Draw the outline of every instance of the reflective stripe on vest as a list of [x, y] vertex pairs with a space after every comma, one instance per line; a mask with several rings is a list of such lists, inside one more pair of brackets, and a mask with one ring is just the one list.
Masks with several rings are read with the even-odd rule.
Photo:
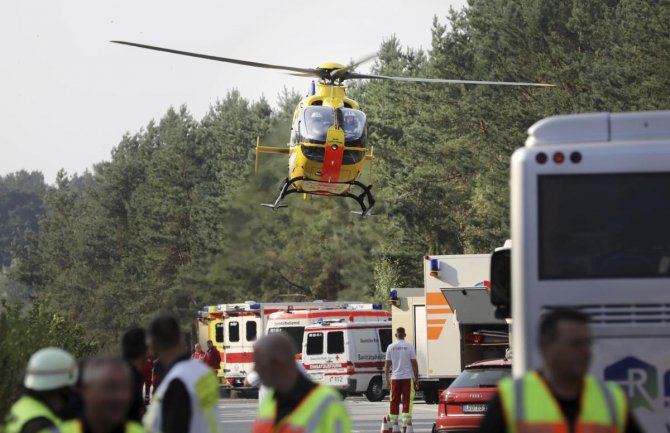
[[[84, 433], [84, 428], [81, 420], [77, 419], [73, 419], [65, 422], [58, 428], [50, 430], [50, 433]], [[124, 432], [127, 433], [144, 433], [144, 430], [140, 424], [134, 421], [127, 421]]]
[[60, 425], [61, 421], [49, 408], [46, 404], [30, 396], [22, 396], [11, 408], [6, 419], [6, 433], [19, 433], [25, 424], [31, 420], [37, 418], [47, 418], [56, 426]]
[[[520, 379], [513, 380], [509, 378], [500, 382], [499, 386], [501, 401], [505, 415], [508, 432], [513, 433], [569, 433], [570, 429], [559, 404], [540, 375], [536, 372], [530, 372]], [[623, 391], [614, 384], [605, 384], [588, 375], [584, 381], [580, 398], [580, 412], [575, 423], [574, 433], [622, 433], [625, 427], [627, 404]]]
[[[341, 405], [335, 404], [340, 402], [341, 398], [338, 392], [328, 386], [318, 385], [311, 391], [295, 409], [275, 426], [274, 422], [277, 412], [277, 404], [274, 398], [274, 392], [271, 391], [263, 401], [259, 410], [258, 417], [252, 428], [252, 433], [349, 433], [350, 428], [348, 416], [344, 410], [338, 411]], [[319, 431], [320, 424], [329, 411], [336, 411], [341, 412], [333, 414], [333, 425], [329, 427], [328, 431]]]
[[146, 431], [150, 433], [162, 433], [162, 404], [164, 396], [171, 381], [177, 379], [181, 380], [184, 384], [188, 393], [191, 407], [191, 418], [189, 428], [189, 433], [221, 433], [221, 427], [218, 416], [218, 410], [219, 388], [216, 376], [212, 369], [199, 360], [189, 359], [176, 363], [169, 371], [156, 391], [145, 415], [143, 420]]

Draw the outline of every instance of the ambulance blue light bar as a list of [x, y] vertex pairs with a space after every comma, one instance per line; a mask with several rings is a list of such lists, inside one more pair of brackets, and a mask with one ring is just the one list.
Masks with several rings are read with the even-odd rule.
[[374, 304], [372, 305], [374, 306], [372, 306], [374, 310], [382, 310], [382, 304], [378, 303]]
[[249, 305], [249, 308], [253, 310], [257, 310], [261, 309], [261, 304], [259, 303], [254, 303]]

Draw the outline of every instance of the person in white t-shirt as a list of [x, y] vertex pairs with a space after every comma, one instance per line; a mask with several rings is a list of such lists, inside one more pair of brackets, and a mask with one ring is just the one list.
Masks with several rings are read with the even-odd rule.
[[415, 384], [418, 383], [418, 364], [416, 358], [416, 353], [413, 345], [405, 341], [406, 333], [404, 327], [398, 327], [395, 335], [398, 341], [388, 346], [386, 353], [386, 359], [384, 371], [387, 382], [390, 383], [391, 392], [390, 413], [391, 422], [394, 424], [398, 421], [401, 400], [403, 409], [401, 418], [403, 429], [406, 428], [411, 419], [413, 404]]

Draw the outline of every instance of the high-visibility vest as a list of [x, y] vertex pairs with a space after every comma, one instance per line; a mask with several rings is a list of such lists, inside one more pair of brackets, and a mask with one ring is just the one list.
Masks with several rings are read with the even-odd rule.
[[30, 396], [22, 396], [11, 408], [6, 419], [6, 433], [19, 433], [26, 423], [36, 418], [47, 418], [56, 426], [60, 425], [62, 421], [53, 412], [46, 404]]
[[347, 412], [342, 403], [340, 393], [333, 388], [323, 385], [317, 385], [290, 414], [286, 416], [275, 425], [275, 421], [277, 414], [277, 403], [274, 397], [274, 391], [270, 391], [259, 408], [257, 419], [252, 428], [252, 433], [351, 433], [351, 421]]
[[190, 359], [176, 363], [169, 371], [157, 389], [143, 419], [144, 428], [150, 433], [162, 433], [162, 401], [171, 381], [177, 378], [183, 382], [189, 394], [191, 409], [191, 418], [188, 433], [220, 433], [221, 429], [218, 414], [219, 385], [214, 371], [202, 362], [197, 360]]
[[[502, 405], [509, 433], [570, 433], [570, 428], [558, 402], [538, 372], [531, 372], [518, 379], [506, 378], [500, 382], [498, 386]], [[580, 412], [575, 422], [574, 433], [623, 433], [625, 428], [627, 409], [627, 402], [624, 392], [616, 384], [600, 382], [591, 375], [587, 375], [584, 381], [580, 398]]]
[[[84, 433], [84, 427], [80, 419], [73, 419], [62, 423], [62, 424], [59, 428], [53, 429], [50, 433]], [[125, 426], [124, 433], [144, 433], [143, 427], [138, 423], [134, 421], [128, 421]]]

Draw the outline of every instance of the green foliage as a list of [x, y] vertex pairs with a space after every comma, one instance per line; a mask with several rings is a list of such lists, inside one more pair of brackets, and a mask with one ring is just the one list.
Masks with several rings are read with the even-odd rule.
[[19, 171], [5, 176], [0, 176], [0, 267], [11, 265], [11, 257], [10, 248], [13, 243], [22, 243], [24, 234], [26, 230], [36, 231], [38, 226], [38, 219], [43, 211], [43, 198], [46, 188], [42, 174], [38, 172]]
[[667, 27], [670, 11], [662, 1], [628, 0], [471, 0], [468, 7], [432, 24], [432, 45], [428, 51], [404, 48], [395, 36], [382, 43], [374, 70], [382, 74], [507, 81], [537, 81], [557, 84], [556, 88], [418, 84], [369, 81], [350, 85], [350, 94], [360, 102], [368, 117], [370, 141], [375, 147], [374, 180], [378, 216], [364, 220], [349, 214], [355, 203], [331, 198], [290, 196], [285, 201], [291, 208], [272, 212], [258, 205], [274, 201], [286, 172], [286, 159], [262, 155], [260, 173], [254, 177], [254, 146], [259, 135], [263, 145], [283, 146], [288, 140], [291, 120], [300, 95], [284, 88], [274, 113], [265, 99], [252, 103], [233, 90], [214, 104], [202, 120], [193, 119], [186, 108], [169, 109], [160, 120], [122, 138], [109, 161], [98, 164], [92, 173], [71, 177], [62, 172], [44, 195], [44, 210], [27, 213], [40, 216], [38, 225], [21, 223], [0, 225], [0, 246], [12, 241], [6, 227], [25, 227], [13, 248], [12, 263], [4, 283], [8, 294], [30, 293], [79, 323], [105, 346], [114, 346], [124, 328], [145, 322], [158, 310], [176, 311], [186, 322], [202, 305], [247, 300], [295, 300], [318, 299], [384, 300], [390, 287], [422, 285], [422, 255], [490, 252], [509, 238], [509, 157], [524, 142], [526, 129], [542, 117], [563, 113], [657, 109], [670, 107], [670, 38]]
[[83, 327], [39, 304], [35, 304], [29, 309], [24, 309], [19, 305], [9, 305], [3, 302], [0, 312], [0, 415], [4, 420], [4, 415], [20, 393], [22, 376], [29, 358], [37, 350], [46, 347], [58, 347], [70, 352], [77, 358], [81, 359], [94, 354], [97, 349], [97, 344], [87, 337]]

